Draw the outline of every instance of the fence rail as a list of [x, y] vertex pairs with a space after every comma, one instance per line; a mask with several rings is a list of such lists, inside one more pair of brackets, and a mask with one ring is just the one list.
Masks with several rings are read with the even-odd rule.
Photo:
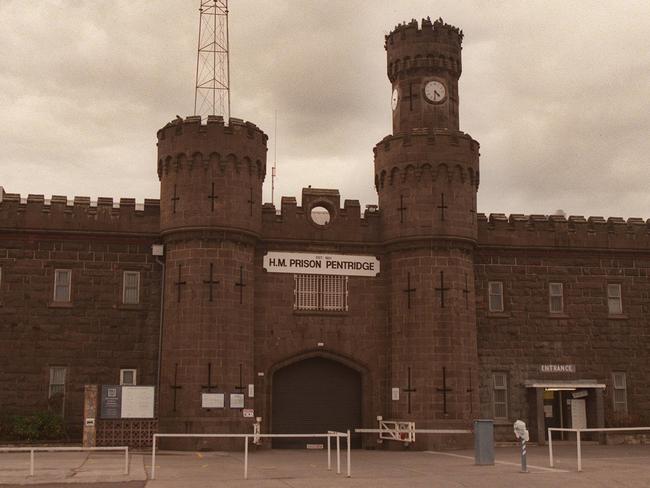
[[328, 458], [328, 470], [331, 470], [331, 438], [336, 437], [337, 461], [337, 474], [341, 474], [340, 465], [340, 438], [347, 438], [347, 478], [351, 477], [351, 456], [350, 452], [351, 442], [350, 431], [345, 432], [347, 433], [331, 431], [327, 433], [315, 434], [211, 434], [162, 434], [158, 433], [153, 435], [152, 446], [151, 479], [155, 481], [157, 440], [159, 438], [239, 438], [244, 439], [244, 479], [248, 479], [248, 452], [249, 438], [327, 438]]
[[620, 428], [586, 428], [582, 429], [564, 428], [548, 428], [549, 463], [550, 467], [554, 467], [553, 445], [552, 438], [552, 431], [565, 432], [576, 432], [577, 466], [578, 473], [582, 471], [581, 435], [582, 432], [627, 432], [650, 431], [650, 427], [622, 427]]
[[34, 476], [35, 466], [35, 452], [51, 452], [70, 451], [74, 452], [97, 451], [119, 451], [123, 450], [125, 454], [124, 469], [124, 474], [129, 475], [129, 449], [127, 446], [109, 447], [77, 447], [67, 446], [65, 447], [4, 447], [0, 448], [0, 452], [30, 452], [30, 476]]

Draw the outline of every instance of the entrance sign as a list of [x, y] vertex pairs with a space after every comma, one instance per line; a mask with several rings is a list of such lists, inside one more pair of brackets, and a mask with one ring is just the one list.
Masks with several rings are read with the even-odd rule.
[[154, 418], [154, 399], [155, 395], [153, 386], [122, 386], [122, 395], [121, 418]]
[[576, 366], [573, 364], [544, 364], [539, 367], [541, 373], [576, 373]]
[[268, 252], [264, 257], [264, 269], [269, 272], [278, 273], [305, 274], [341, 275], [350, 276], [376, 276], [380, 270], [379, 260], [373, 256], [330, 254], [277, 252]]
[[224, 401], [225, 395], [222, 393], [203, 393], [201, 398], [202, 402], [202, 408], [224, 408]]

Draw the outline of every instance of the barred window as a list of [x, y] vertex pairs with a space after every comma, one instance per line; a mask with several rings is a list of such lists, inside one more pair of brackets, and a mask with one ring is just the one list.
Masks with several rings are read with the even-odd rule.
[[57, 269], [55, 270], [54, 289], [54, 293], [53, 302], [70, 302], [71, 280], [71, 270]]
[[608, 306], [608, 310], [610, 315], [618, 315], [622, 314], [622, 308], [621, 285], [619, 284], [607, 284]]
[[507, 378], [507, 374], [502, 372], [493, 372], [493, 403], [494, 419], [508, 419], [508, 397]]
[[129, 386], [136, 386], [137, 369], [120, 369], [120, 385]]
[[50, 370], [49, 395], [48, 397], [51, 398], [57, 395], [65, 395], [66, 371], [66, 367], [58, 367], [51, 367]]
[[134, 271], [124, 271], [123, 276], [123, 304], [139, 304], [139, 298], [140, 272]]
[[563, 298], [563, 283], [549, 283], [549, 309], [550, 313], [563, 313], [564, 309]]
[[627, 397], [626, 376], [626, 372], [612, 372], [613, 380], [613, 406], [615, 412], [627, 413]]
[[295, 293], [294, 310], [320, 311], [348, 311], [348, 277], [335, 275], [315, 275], [299, 274], [294, 276], [295, 280]]
[[489, 312], [504, 312], [503, 291], [503, 282], [489, 282], [488, 286], [489, 298]]

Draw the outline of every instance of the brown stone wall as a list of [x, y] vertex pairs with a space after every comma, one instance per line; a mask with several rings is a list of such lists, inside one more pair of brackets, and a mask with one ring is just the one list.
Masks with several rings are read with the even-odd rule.
[[[589, 379], [606, 384], [604, 403], [606, 424], [611, 425], [613, 420], [612, 391], [612, 371], [625, 371], [627, 375], [629, 415], [631, 423], [647, 425], [650, 402], [647, 374], [650, 365], [650, 329], [648, 323], [650, 288], [650, 250], [647, 245], [648, 228], [638, 223], [605, 223], [604, 219], [595, 219], [595, 225], [589, 225], [586, 219], [574, 218], [556, 223], [547, 219], [517, 216], [507, 219], [494, 215], [490, 220], [481, 219], [479, 246], [476, 256], [476, 275], [479, 357], [481, 368], [481, 414], [487, 417], [492, 416], [492, 399], [491, 372], [506, 371], [509, 381], [509, 420], [496, 431], [501, 439], [512, 438], [512, 422], [519, 418], [532, 423], [530, 405], [524, 386], [526, 380], [566, 380]], [[505, 309], [503, 313], [490, 313], [488, 309], [488, 281], [503, 281]], [[549, 314], [548, 282], [563, 282], [565, 314]], [[607, 285], [611, 283], [622, 284], [623, 315], [615, 316], [608, 315]], [[540, 373], [541, 364], [574, 364], [577, 372], [560, 374]], [[593, 412], [588, 412], [589, 422], [593, 422]]]
[[[151, 255], [151, 245], [157, 240], [153, 237], [116, 234], [90, 234], [30, 231], [2, 228], [0, 232], [0, 265], [2, 269], [2, 282], [0, 288], [0, 366], [0, 411], [11, 413], [48, 410], [49, 367], [54, 366], [67, 366], [65, 414], [72, 437], [81, 437], [84, 385], [91, 383], [118, 384], [120, 368], [138, 368], [138, 384], [155, 384], [156, 378], [159, 320], [160, 268]], [[52, 304], [54, 272], [57, 268], [72, 269], [71, 303], [67, 304]], [[140, 305], [122, 305], [122, 283], [124, 270], [141, 271]]]

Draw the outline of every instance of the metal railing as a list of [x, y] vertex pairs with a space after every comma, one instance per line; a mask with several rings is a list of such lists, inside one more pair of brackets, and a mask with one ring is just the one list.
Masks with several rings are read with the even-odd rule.
[[340, 464], [340, 438], [347, 438], [347, 478], [351, 477], [351, 456], [350, 452], [351, 442], [350, 430], [345, 433], [341, 432], [330, 431], [324, 434], [218, 434], [154, 434], [152, 444], [151, 479], [155, 481], [157, 438], [239, 438], [244, 439], [244, 479], [248, 479], [248, 471], [249, 459], [248, 452], [249, 438], [327, 438], [328, 462], [328, 470], [331, 470], [331, 438], [336, 437], [337, 463], [337, 474], [341, 474]]
[[650, 431], [650, 427], [624, 427], [620, 428], [586, 428], [582, 429], [564, 428], [548, 428], [549, 466], [554, 467], [553, 445], [552, 436], [552, 431], [565, 432], [576, 432], [577, 466], [578, 473], [582, 471], [581, 435], [582, 432], [615, 432]]
[[69, 447], [4, 447], [0, 448], [0, 452], [30, 452], [30, 476], [34, 476], [35, 466], [35, 452], [49, 452], [70, 451], [74, 452], [97, 451], [114, 451], [123, 450], [125, 454], [124, 469], [124, 474], [129, 475], [129, 451], [127, 446], [109, 447]]

